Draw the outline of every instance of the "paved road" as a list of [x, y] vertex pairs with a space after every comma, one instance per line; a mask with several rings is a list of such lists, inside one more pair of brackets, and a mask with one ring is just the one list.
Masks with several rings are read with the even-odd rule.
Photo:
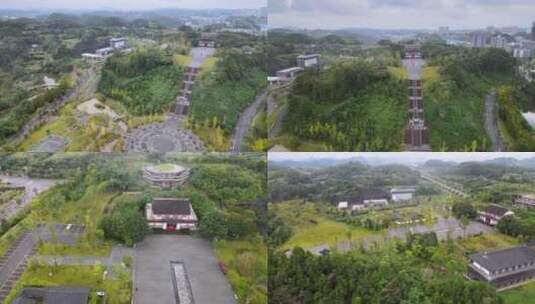
[[244, 140], [250, 129], [255, 116], [258, 112], [261, 105], [265, 104], [266, 97], [268, 93], [264, 91], [261, 95], [257, 96], [254, 102], [250, 105], [242, 112], [236, 125], [232, 139], [232, 143], [231, 152], [238, 153], [240, 152]]
[[490, 138], [492, 145], [492, 152], [501, 152], [505, 151], [505, 146], [501, 137], [498, 126], [497, 95], [495, 91], [493, 91], [485, 97], [485, 127], [486, 131]]
[[61, 180], [41, 179], [37, 179], [26, 177], [14, 176], [10, 176], [0, 175], [0, 180], [1, 180], [15, 186], [25, 187], [25, 193], [19, 202], [15, 201], [9, 202], [2, 207], [0, 211], [0, 218], [4, 218], [8, 219], [14, 216], [28, 205], [34, 197], [43, 192], [47, 190], [56, 184], [61, 182]]
[[26, 233], [18, 240], [13, 244], [12, 248], [8, 249], [8, 251], [4, 257], [6, 261], [0, 269], [0, 287], [4, 285], [12, 275], [16, 268], [25, 261], [26, 258], [31, 254], [37, 243], [36, 239], [35, 239], [31, 233]]
[[[347, 252], [362, 245], [366, 248], [370, 248], [376, 244], [381, 244], [388, 240], [396, 239], [405, 240], [408, 233], [417, 234], [421, 234], [434, 231], [437, 235], [438, 241], [447, 240], [448, 236], [453, 239], [481, 234], [491, 234], [496, 233], [492, 228], [481, 223], [472, 221], [467, 226], [465, 231], [462, 227], [457, 219], [453, 218], [449, 218], [447, 219], [441, 218], [433, 226], [420, 225], [392, 228], [388, 229], [387, 235], [385, 237], [377, 236], [367, 237], [353, 242], [345, 241], [336, 244], [336, 249], [341, 252]], [[307, 249], [307, 251], [319, 256], [324, 249], [331, 250], [331, 245], [324, 244]]]
[[448, 185], [447, 183], [436, 177], [432, 176], [428, 173], [420, 172], [420, 176], [425, 180], [430, 182], [438, 186], [443, 190], [449, 192], [449, 193], [461, 196], [465, 198], [469, 197], [470, 196], [466, 193], [460, 190]]
[[183, 262], [187, 271], [195, 304], [235, 304], [234, 296], [230, 284], [219, 269], [210, 241], [183, 235], [150, 235], [141, 243], [137, 245], [136, 250], [134, 273], [134, 304], [151, 304], [155, 303], [168, 304], [176, 304], [174, 287], [171, 275], [171, 261]]
[[409, 80], [420, 80], [421, 78], [422, 71], [425, 64], [425, 60], [421, 59], [403, 59], [402, 62], [403, 65], [407, 71]]
[[215, 54], [216, 50], [215, 48], [197, 47], [193, 48], [192, 47], [191, 54], [192, 60], [189, 66], [190, 67], [195, 68], [199, 68], [206, 59], [213, 56]]

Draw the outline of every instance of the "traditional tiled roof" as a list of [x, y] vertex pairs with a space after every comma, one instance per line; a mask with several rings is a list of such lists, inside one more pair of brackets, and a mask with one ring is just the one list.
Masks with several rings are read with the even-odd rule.
[[153, 214], [158, 215], [191, 215], [191, 210], [190, 203], [189, 199], [164, 198], [155, 198], [152, 203], [152, 210]]
[[34, 287], [36, 288], [25, 288], [17, 298], [13, 302], [13, 304], [36, 304], [40, 303], [47, 304], [87, 304], [89, 296], [90, 289], [85, 287], [60, 287], [40, 288]]
[[535, 251], [526, 245], [517, 247], [511, 248], [490, 252], [482, 252], [470, 255], [469, 258], [491, 272], [506, 268], [508, 268], [519, 265], [523, 265], [531, 263], [535, 263]]

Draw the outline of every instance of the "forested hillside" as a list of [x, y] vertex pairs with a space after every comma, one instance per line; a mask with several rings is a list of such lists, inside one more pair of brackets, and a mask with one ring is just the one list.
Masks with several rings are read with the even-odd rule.
[[349, 60], [340, 62], [321, 72], [309, 71], [297, 78], [288, 98], [288, 115], [285, 120], [284, 129], [288, 134], [302, 142], [309, 141], [321, 150], [352, 151], [394, 151], [402, 149], [403, 135], [403, 129], [406, 117], [406, 91], [404, 82], [390, 75], [386, 70], [377, 64], [365, 62], [360, 60]]
[[518, 86], [519, 80], [514, 78], [515, 59], [505, 51], [500, 49], [472, 49], [429, 43], [423, 46], [428, 67], [424, 72], [424, 96], [427, 121], [431, 132], [430, 136], [431, 144], [434, 150], [455, 151], [485, 151], [490, 149], [490, 140], [487, 136], [484, 125], [485, 97], [494, 90], [498, 90], [499, 115], [504, 127], [501, 130], [513, 135], [509, 137], [509, 149], [517, 151], [527, 151], [532, 143], [533, 132], [521, 116], [518, 105], [525, 102], [521, 97], [513, 101], [511, 89]]
[[138, 115], [157, 114], [168, 110], [168, 106], [173, 102], [178, 95], [181, 87], [183, 68], [178, 65], [174, 65], [172, 60], [162, 52], [154, 48], [148, 48], [146, 49], [137, 50], [130, 54], [118, 54], [111, 57], [107, 60], [102, 71], [102, 78], [99, 85], [99, 91], [107, 97], [118, 101], [124, 104], [131, 114]]
[[265, 55], [258, 50], [253, 55], [246, 55], [239, 52], [227, 49], [222, 52], [213, 70], [203, 72], [193, 88], [192, 99], [191, 120], [192, 128], [202, 135], [202, 139], [219, 137], [219, 140], [209, 140], [224, 146], [232, 133], [240, 114], [266, 86]]

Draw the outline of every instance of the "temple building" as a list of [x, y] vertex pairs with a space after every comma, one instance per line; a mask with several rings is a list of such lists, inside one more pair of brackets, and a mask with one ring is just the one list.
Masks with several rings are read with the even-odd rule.
[[522, 207], [532, 208], [535, 207], [535, 195], [522, 195], [515, 197], [514, 201], [515, 205]]
[[186, 168], [173, 164], [162, 164], [158, 165], [153, 165], [145, 167], [142, 172], [144, 180], [153, 186], [160, 188], [168, 189], [173, 188], [184, 185], [187, 181], [189, 177], [190, 173], [190, 169]]
[[416, 192], [416, 189], [412, 188], [392, 188], [391, 191], [391, 197], [393, 202], [398, 202], [411, 200], [413, 199]]
[[511, 248], [490, 252], [482, 252], [469, 255], [469, 264], [467, 277], [472, 280], [476, 280], [486, 282], [494, 286], [496, 289], [501, 290], [512, 288], [525, 284], [535, 279], [535, 250], [531, 247], [527, 245]]
[[189, 199], [167, 198], [154, 198], [153, 201], [145, 206], [146, 219], [150, 227], [154, 229], [159, 229], [168, 231], [187, 230], [197, 230], [198, 220], [190, 202]]
[[492, 226], [494, 226], [498, 224], [498, 223], [503, 217], [508, 216], [514, 215], [514, 213], [508, 209], [500, 206], [492, 204], [487, 207], [483, 210], [478, 212], [478, 219], [485, 224]]

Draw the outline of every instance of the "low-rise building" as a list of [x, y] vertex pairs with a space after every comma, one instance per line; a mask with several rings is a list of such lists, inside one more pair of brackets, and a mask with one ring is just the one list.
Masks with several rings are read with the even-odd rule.
[[490, 252], [482, 252], [469, 255], [469, 264], [467, 276], [469, 279], [481, 281], [489, 283], [499, 290], [507, 289], [521, 285], [531, 281], [535, 279], [535, 252], [532, 247], [526, 245]]
[[500, 220], [505, 217], [514, 215], [514, 213], [508, 209], [501, 206], [492, 204], [488, 206], [484, 209], [478, 212], [478, 219], [483, 223], [488, 225], [493, 226], [497, 225]]
[[292, 80], [304, 72], [304, 69], [300, 67], [291, 67], [293, 68], [284, 69], [277, 72], [277, 77], [282, 81], [287, 80], [285, 81]]
[[342, 201], [344, 202], [339, 202], [337, 206], [337, 209], [340, 211], [347, 211], [349, 207], [349, 203], [346, 201]]
[[95, 52], [95, 54], [103, 57], [111, 55], [115, 50], [114, 48], [109, 47], [105, 48], [97, 49]]
[[297, 66], [303, 69], [313, 68], [318, 69], [320, 68], [320, 55], [318, 54], [311, 54], [307, 55], [301, 55], [297, 57]]
[[159, 165], [155, 165], [147, 166], [143, 168], [143, 177], [147, 182], [153, 186], [166, 189], [173, 188], [183, 185], [187, 182], [190, 174], [190, 169], [186, 168], [173, 164], [161, 164]]
[[399, 202], [411, 200], [414, 198], [416, 192], [416, 188], [392, 188], [391, 191], [391, 197], [393, 202]]
[[154, 229], [159, 229], [168, 231], [187, 230], [196, 230], [198, 223], [197, 217], [193, 209], [189, 199], [168, 198], [155, 198], [153, 201], [145, 206], [146, 219], [150, 227]]
[[123, 49], [127, 47], [127, 38], [121, 37], [119, 38], [111, 38], [110, 41], [110, 47], [114, 49]]
[[515, 205], [522, 207], [535, 208], [535, 195], [520, 195], [516, 197], [515, 196], [514, 201]]

